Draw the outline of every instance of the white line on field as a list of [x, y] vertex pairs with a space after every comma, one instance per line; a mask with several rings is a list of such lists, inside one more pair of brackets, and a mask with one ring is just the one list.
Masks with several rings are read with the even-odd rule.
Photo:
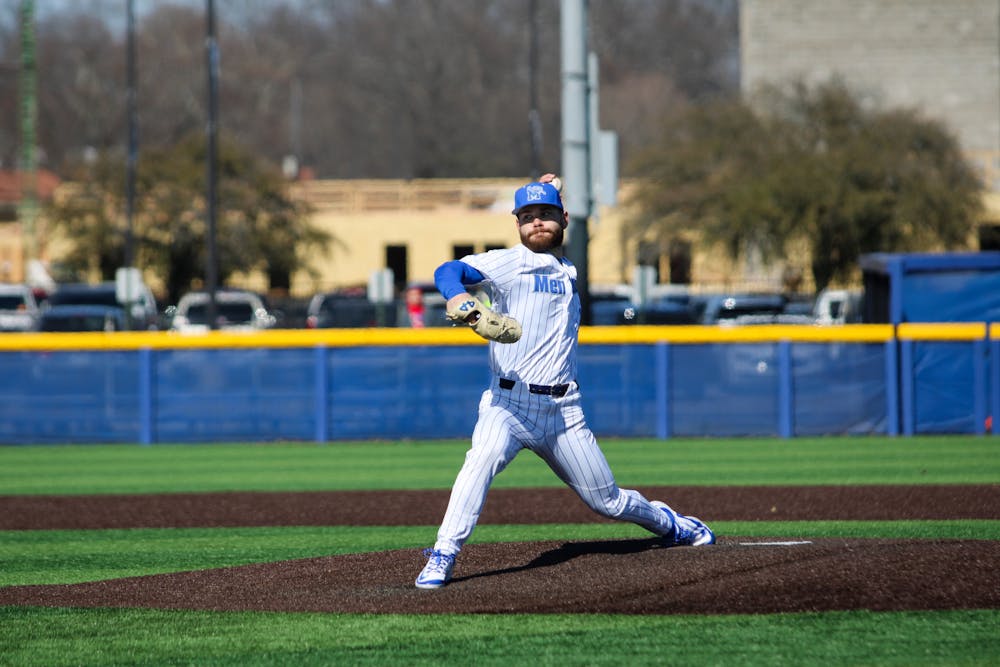
[[794, 546], [812, 544], [812, 541], [777, 541], [775, 542], [746, 542], [738, 543], [739, 546]]

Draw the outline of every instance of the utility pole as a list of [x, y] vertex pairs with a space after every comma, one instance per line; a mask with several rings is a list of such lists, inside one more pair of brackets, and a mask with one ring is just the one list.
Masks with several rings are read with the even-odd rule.
[[565, 186], [564, 203], [570, 216], [566, 254], [577, 270], [577, 289], [581, 302], [581, 324], [588, 325], [592, 320], [588, 272], [588, 248], [589, 242], [588, 221], [593, 208], [591, 190], [590, 128], [588, 94], [587, 0], [561, 0], [562, 102], [562, 173]]
[[125, 267], [133, 267], [135, 262], [134, 237], [134, 208], [138, 142], [136, 76], [135, 21], [134, 0], [127, 0], [127, 42], [126, 47], [127, 91], [128, 142], [126, 168], [126, 225], [124, 263]]
[[529, 124], [531, 155], [531, 177], [533, 181], [538, 179], [541, 175], [542, 130], [540, 114], [538, 107], [538, 67], [539, 63], [538, 24], [537, 16], [538, 12], [537, 0], [530, 0], [529, 73], [529, 93], [530, 97]]
[[217, 128], [218, 100], [217, 85], [219, 61], [216, 33], [214, 0], [207, 0], [206, 16], [207, 22], [206, 54], [208, 81], [208, 103], [206, 177], [207, 183], [206, 208], [207, 218], [206, 287], [209, 295], [208, 310], [209, 325], [212, 330], [217, 329], [217, 307], [216, 292], [218, 288], [218, 263], [216, 241], [216, 230]]

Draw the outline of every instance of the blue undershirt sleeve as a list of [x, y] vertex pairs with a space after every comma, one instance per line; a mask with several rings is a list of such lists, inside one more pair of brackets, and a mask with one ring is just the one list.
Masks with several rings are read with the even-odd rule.
[[481, 272], [469, 265], [459, 260], [453, 260], [443, 264], [437, 268], [434, 274], [434, 283], [446, 300], [467, 291], [465, 286], [480, 283], [487, 279]]

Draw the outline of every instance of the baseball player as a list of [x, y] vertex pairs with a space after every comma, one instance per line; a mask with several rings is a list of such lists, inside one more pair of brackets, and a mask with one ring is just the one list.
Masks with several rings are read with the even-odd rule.
[[[619, 488], [582, 411], [576, 356], [580, 311], [575, 268], [563, 255], [562, 242], [569, 218], [551, 173], [516, 190], [514, 213], [521, 243], [511, 248], [470, 255], [441, 265], [435, 272], [435, 284], [447, 301], [447, 316], [489, 340], [489, 361], [493, 378], [480, 401], [478, 419], [464, 464], [456, 478], [434, 548], [424, 551], [429, 560], [414, 583], [419, 589], [437, 589], [449, 583], [456, 557], [477, 523], [492, 481], [524, 447], [534, 452], [594, 511], [609, 518], [636, 523], [662, 538], [664, 546], [714, 544], [715, 535], [702, 520], [678, 514], [663, 502], [647, 500], [637, 491]], [[489, 309], [467, 291], [474, 284], [490, 291], [493, 308]]]

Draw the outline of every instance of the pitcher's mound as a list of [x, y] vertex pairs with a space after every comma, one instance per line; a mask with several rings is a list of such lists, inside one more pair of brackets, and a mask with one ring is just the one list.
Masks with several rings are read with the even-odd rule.
[[703, 614], [793, 612], [860, 609], [881, 610], [923, 610], [1000, 607], [995, 567], [1000, 560], [1000, 542], [945, 540], [912, 541], [859, 539], [775, 540], [725, 537], [715, 546], [662, 548], [652, 539], [576, 542], [541, 542], [468, 545], [458, 560], [451, 585], [433, 592], [415, 589], [412, 582], [426, 561], [419, 550], [401, 550], [307, 559], [67, 585], [19, 586], [0, 589], [0, 605], [19, 605], [373, 613], [566, 613]]

